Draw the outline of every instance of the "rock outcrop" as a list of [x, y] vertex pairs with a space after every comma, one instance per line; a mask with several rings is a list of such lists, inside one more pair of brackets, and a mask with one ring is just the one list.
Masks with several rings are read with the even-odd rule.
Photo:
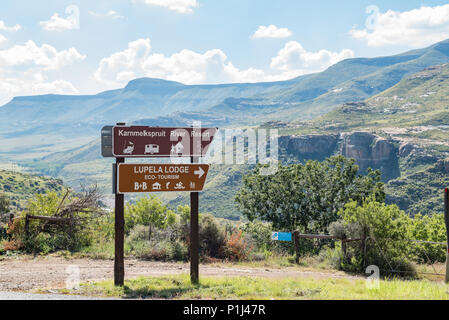
[[301, 160], [323, 160], [328, 157], [329, 157], [336, 151], [338, 142], [339, 136], [335, 135], [306, 135], [304, 136], [281, 136], [279, 140], [279, 146], [287, 150], [287, 152], [296, 156]]
[[442, 159], [437, 162], [433, 168], [429, 169], [430, 172], [447, 173], [449, 173], [449, 159]]
[[362, 172], [366, 172], [368, 168], [377, 169], [381, 170], [383, 180], [390, 180], [400, 176], [399, 161], [399, 151], [397, 146], [393, 142], [375, 135], [368, 132], [354, 132], [350, 133], [346, 133], [341, 136], [342, 141], [341, 154], [349, 158], [354, 158], [359, 166]]
[[279, 146], [287, 151], [287, 153], [296, 157], [300, 160], [322, 160], [336, 154], [341, 154], [349, 158], [354, 158], [359, 166], [361, 172], [366, 172], [368, 168], [377, 169], [381, 170], [383, 180], [386, 181], [396, 178], [400, 176], [399, 163], [399, 148], [391, 141], [367, 132], [352, 132], [339, 135], [316, 135], [294, 136], [281, 136], [279, 142]]

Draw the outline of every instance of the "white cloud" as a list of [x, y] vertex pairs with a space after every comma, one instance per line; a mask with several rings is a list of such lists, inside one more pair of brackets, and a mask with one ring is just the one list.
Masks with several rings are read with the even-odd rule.
[[212, 83], [239, 82], [250, 82], [259, 81], [264, 76], [263, 71], [254, 69], [240, 70], [231, 63], [223, 51], [217, 49], [209, 50], [202, 54], [189, 50], [183, 50], [170, 56], [150, 52], [152, 51], [150, 39], [146, 38], [131, 42], [126, 50], [115, 53], [109, 57], [102, 59], [98, 68], [94, 75], [97, 80], [103, 82], [113, 85], [122, 85], [131, 80], [138, 77], [151, 77], [177, 81], [189, 84]]
[[106, 18], [119, 19], [124, 17], [120, 15], [116, 12], [117, 11], [111, 10], [106, 13], [97, 13], [92, 11], [88, 11], [88, 13], [92, 16], [99, 18]]
[[349, 49], [344, 49], [340, 52], [334, 52], [323, 49], [315, 52], [311, 52], [304, 49], [301, 44], [295, 41], [289, 41], [279, 52], [277, 56], [273, 58], [270, 66], [272, 69], [281, 71], [285, 74], [290, 74], [294, 76], [321, 71], [342, 60], [354, 57], [354, 52]]
[[45, 70], [57, 70], [63, 67], [71, 64], [78, 60], [83, 60], [87, 57], [79, 53], [74, 47], [67, 50], [58, 51], [53, 47], [47, 44], [44, 44], [40, 47], [35, 44], [31, 39], [23, 45], [16, 45], [5, 50], [0, 50], [0, 67], [16, 67], [20, 66], [35, 67], [39, 67]]
[[[195, 8], [199, 6], [199, 3], [195, 0], [140, 0], [149, 5], [153, 5], [167, 8], [167, 9], [180, 13], [185, 14], [189, 14], [193, 13]], [[133, 2], [140, 1], [138, 0], [133, 0]]]
[[73, 84], [68, 81], [64, 80], [54, 80], [56, 81], [48, 82], [42, 82], [36, 83], [32, 85], [32, 90], [33, 94], [76, 94], [80, 92], [73, 86]]
[[209, 50], [203, 53], [199, 53], [189, 50], [183, 50], [169, 56], [152, 52], [151, 42], [149, 38], [137, 40], [128, 44], [128, 48], [101, 60], [98, 68], [94, 74], [95, 79], [112, 86], [125, 85], [128, 81], [140, 77], [150, 77], [176, 81], [188, 84], [208, 84], [286, 80], [305, 73], [320, 71], [343, 59], [353, 57], [354, 53], [350, 50], [343, 50], [339, 53], [323, 50], [316, 52], [306, 52], [298, 42], [289, 42], [272, 61], [270, 68], [266, 71], [254, 68], [240, 69], [233, 65], [224, 52], [218, 49]]
[[289, 29], [285, 28], [278, 28], [278, 27], [274, 25], [270, 25], [268, 26], [260, 26], [257, 31], [256, 31], [252, 37], [252, 39], [273, 38], [287, 38], [293, 35], [293, 34]]
[[4, 35], [0, 34], [0, 45], [6, 42], [7, 40], [7, 39]]
[[0, 105], [11, 99], [13, 96], [22, 95], [53, 93], [64, 93], [69, 94], [78, 93], [78, 91], [69, 81], [61, 79], [51, 79], [54, 75], [55, 71], [58, 71], [78, 61], [84, 60], [86, 56], [79, 53], [75, 48], [59, 51], [53, 47], [47, 44], [38, 46], [31, 40], [22, 45], [16, 45], [0, 51]]
[[390, 10], [384, 13], [379, 13], [377, 21], [372, 28], [358, 29], [354, 28], [350, 30], [350, 34], [353, 38], [365, 41], [368, 46], [377, 47], [391, 45], [402, 45], [412, 47], [421, 47], [435, 43], [449, 38], [449, 4], [440, 6], [430, 7], [424, 6], [420, 8], [408, 11], [401, 12]]
[[5, 22], [0, 20], [0, 30], [5, 31], [11, 31], [15, 32], [21, 29], [21, 26], [18, 24], [14, 25], [16, 26], [11, 27], [7, 27], [5, 23], [3, 23]]
[[60, 32], [68, 30], [75, 30], [80, 28], [80, 11], [78, 7], [74, 5], [69, 5], [65, 11], [68, 16], [66, 18], [60, 17], [58, 13], [53, 14], [49, 21], [41, 21], [40, 24], [44, 30], [49, 31], [53, 31]]

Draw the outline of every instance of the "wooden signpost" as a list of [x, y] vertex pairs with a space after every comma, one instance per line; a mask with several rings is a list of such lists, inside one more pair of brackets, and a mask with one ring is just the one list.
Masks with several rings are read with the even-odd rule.
[[447, 242], [446, 263], [446, 267], [445, 282], [449, 284], [449, 189], [445, 187], [444, 198], [444, 213], [446, 229]]
[[203, 190], [209, 168], [209, 165], [189, 164], [185, 165], [181, 164], [168, 165], [152, 164], [119, 164], [117, 177], [118, 179], [118, 193], [135, 193], [158, 192], [197, 192]]
[[150, 158], [179, 156], [192, 157], [190, 156], [201, 157], [205, 155], [210, 145], [217, 130], [216, 128], [166, 128], [138, 126], [115, 126], [112, 130], [112, 152], [115, 157], [137, 158], [141, 157]]
[[[203, 190], [210, 165], [197, 164], [200, 157], [204, 157], [218, 129], [214, 128], [168, 128], [137, 126], [127, 126], [121, 122], [114, 126], [107, 126], [102, 129], [102, 157], [115, 157], [116, 161], [113, 171], [113, 190], [115, 194], [115, 245], [114, 282], [116, 286], [124, 286], [124, 193], [171, 192], [190, 192], [191, 214], [190, 243], [191, 273], [191, 281], [196, 285], [199, 281], [199, 227], [198, 223], [199, 201], [199, 191]], [[189, 157], [191, 164], [125, 164], [125, 158], [143, 158], [178, 157]]]

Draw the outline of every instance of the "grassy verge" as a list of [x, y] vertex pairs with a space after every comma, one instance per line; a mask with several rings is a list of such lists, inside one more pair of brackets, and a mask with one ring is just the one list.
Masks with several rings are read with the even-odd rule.
[[328, 300], [396, 300], [408, 299], [449, 300], [448, 286], [442, 283], [431, 282], [426, 280], [416, 281], [403, 281], [397, 280], [381, 281], [378, 289], [368, 289], [364, 280], [337, 278], [318, 279], [314, 278], [278, 279], [253, 278], [249, 277], [217, 278], [202, 278], [199, 286], [191, 285], [187, 275], [180, 276], [160, 277], [143, 277], [126, 281], [125, 286], [121, 288], [114, 287], [113, 282], [109, 281], [82, 284], [80, 288], [72, 291], [62, 290], [61, 293], [109, 297], [132, 298], [179, 299], [263, 299], [274, 299], [278, 300], [297, 299]]

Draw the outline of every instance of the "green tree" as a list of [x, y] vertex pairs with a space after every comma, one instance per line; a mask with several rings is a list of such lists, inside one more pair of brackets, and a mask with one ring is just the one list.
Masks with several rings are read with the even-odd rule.
[[163, 229], [175, 223], [176, 221], [176, 215], [173, 211], [168, 209], [159, 199], [153, 196], [141, 197], [135, 204], [128, 204], [125, 212], [127, 224], [127, 231], [131, 230], [136, 225], [144, 225], [149, 227], [149, 240], [151, 240], [152, 234], [154, 228]]
[[239, 208], [250, 221], [257, 219], [272, 222], [274, 229], [289, 231], [298, 230], [305, 232], [326, 232], [329, 224], [338, 219], [337, 213], [349, 200], [354, 200], [361, 204], [366, 197], [373, 195], [377, 201], [383, 202], [385, 198], [380, 172], [370, 170], [366, 176], [358, 175], [358, 167], [353, 159], [348, 159], [342, 156], [334, 156], [322, 162], [310, 161], [304, 164], [280, 165], [277, 174], [266, 176], [260, 174], [261, 166], [256, 167], [253, 173], [243, 177], [243, 185], [236, 197], [236, 201]]
[[0, 194], [0, 214], [4, 214], [8, 213], [10, 204], [9, 198], [5, 195], [4, 194]]

